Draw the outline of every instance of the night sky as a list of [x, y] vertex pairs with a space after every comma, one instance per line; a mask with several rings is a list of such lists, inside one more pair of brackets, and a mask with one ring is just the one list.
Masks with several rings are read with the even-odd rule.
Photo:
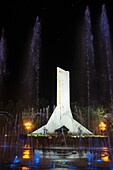
[[94, 40], [95, 56], [98, 61], [98, 52], [96, 51], [98, 42], [97, 42], [95, 37], [97, 37], [99, 20], [101, 13], [101, 8], [103, 3], [105, 3], [111, 34], [111, 42], [113, 39], [113, 12], [112, 1], [90, 0], [52, 0], [54, 1], [48, 0], [33, 0], [13, 1], [8, 1], [0, 2], [0, 36], [2, 32], [2, 28], [4, 28], [4, 33], [6, 41], [7, 65], [8, 70], [7, 81], [7, 89], [4, 96], [8, 99], [13, 99], [17, 100], [20, 96], [20, 89], [22, 82], [23, 84], [24, 77], [23, 77], [29, 52], [30, 44], [32, 36], [33, 29], [37, 16], [39, 16], [41, 24], [41, 38], [40, 61], [40, 87], [39, 91], [40, 93], [40, 97], [44, 97], [51, 101], [55, 98], [56, 100], [56, 70], [57, 66], [62, 68], [62, 69], [70, 71], [71, 101], [74, 101], [78, 99], [78, 93], [79, 85], [77, 82], [78, 77], [80, 77], [79, 68], [80, 64], [79, 62], [80, 52], [80, 48], [81, 28], [83, 23], [85, 10], [88, 4], [89, 7], [92, 27], [92, 33], [94, 36]]

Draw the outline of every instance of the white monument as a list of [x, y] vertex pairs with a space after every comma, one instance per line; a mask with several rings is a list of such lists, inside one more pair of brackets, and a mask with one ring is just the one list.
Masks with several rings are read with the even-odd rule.
[[82, 134], [92, 134], [92, 132], [91, 132], [75, 120], [73, 118], [70, 107], [70, 84], [69, 75], [69, 71], [66, 71], [58, 67], [57, 68], [57, 105], [49, 120], [46, 125], [45, 125], [31, 133], [36, 134], [41, 133], [43, 134], [45, 129], [46, 129], [48, 133], [54, 133], [55, 131], [63, 126], [64, 126], [68, 129], [69, 129], [68, 133], [71, 133], [78, 134], [80, 130]]

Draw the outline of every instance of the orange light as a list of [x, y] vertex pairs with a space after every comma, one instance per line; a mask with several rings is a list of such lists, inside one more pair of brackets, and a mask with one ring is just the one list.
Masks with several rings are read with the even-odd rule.
[[101, 154], [101, 159], [106, 162], [109, 162], [110, 161], [109, 156], [110, 155], [106, 152], [102, 153]]
[[24, 148], [30, 148], [30, 146], [29, 145], [25, 145]]
[[30, 159], [30, 150], [24, 150], [23, 153], [23, 159]]
[[47, 137], [50, 139], [52, 139], [52, 136]]
[[23, 159], [30, 159], [29, 155], [23, 155]]
[[25, 150], [23, 153], [23, 154], [28, 155], [29, 155], [30, 151], [29, 150]]
[[102, 131], [105, 131], [106, 129], [106, 124], [102, 122], [101, 122], [99, 126]]
[[25, 128], [27, 129], [31, 129], [32, 124], [30, 123], [32, 122], [28, 122], [24, 123]]
[[22, 170], [29, 170], [29, 168], [27, 167], [22, 167]]

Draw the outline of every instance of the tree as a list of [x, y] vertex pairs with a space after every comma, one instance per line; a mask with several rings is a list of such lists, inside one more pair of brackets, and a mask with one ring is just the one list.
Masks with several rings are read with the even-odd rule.
[[94, 133], [99, 131], [99, 125], [105, 112], [106, 112], [105, 108], [101, 105], [99, 106], [94, 106], [90, 107], [91, 121], [91, 128], [93, 132]]

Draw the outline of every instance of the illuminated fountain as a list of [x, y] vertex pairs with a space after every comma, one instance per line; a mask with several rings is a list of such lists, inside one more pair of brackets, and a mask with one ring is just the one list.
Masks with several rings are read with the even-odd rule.
[[[108, 91], [107, 91], [109, 95], [110, 103], [112, 107], [113, 110], [113, 88], [112, 90], [113, 83], [112, 79], [113, 71], [113, 67], [112, 63], [113, 61], [112, 57], [113, 57], [111, 46], [110, 35], [110, 31], [108, 22], [107, 17], [105, 6], [104, 4], [102, 7], [102, 12], [100, 22], [100, 27], [102, 43], [102, 48], [104, 48], [104, 57], [106, 65], [107, 71], [106, 73], [104, 70], [104, 75], [108, 76], [107, 77], [108, 85], [107, 84], [108, 88]], [[113, 156], [110, 140], [110, 138], [107, 131], [108, 139], [109, 148], [111, 155], [112, 161], [111, 164], [110, 162], [111, 166], [113, 166]], [[109, 119], [109, 114], [108, 117]], [[106, 122], [107, 124], [107, 121]]]
[[102, 57], [101, 61], [102, 60], [104, 64], [102, 64], [101, 69], [104, 76], [103, 75], [103, 79], [101, 79], [104, 87], [103, 90], [104, 95], [107, 96], [107, 92], [109, 95], [109, 99], [107, 98], [110, 102], [112, 106], [113, 104], [113, 91], [112, 87], [113, 83], [112, 81], [113, 69], [113, 65], [112, 52], [110, 36], [110, 30], [107, 17], [106, 12], [105, 5], [103, 5], [102, 8], [102, 12], [100, 22], [100, 31], [101, 49]]
[[2, 94], [3, 86], [2, 88], [3, 84], [3, 80], [4, 76], [6, 73], [6, 55], [5, 51], [6, 53], [5, 49], [6, 41], [5, 43], [4, 33], [4, 29], [2, 29], [2, 35], [0, 39], [0, 100], [2, 96]]
[[2, 82], [3, 78], [3, 76], [6, 72], [6, 58], [5, 54], [6, 56], [5, 51], [5, 43], [4, 32], [4, 28], [2, 31], [2, 35], [0, 41], [0, 84]]
[[15, 164], [19, 162], [18, 156], [15, 156], [15, 158], [13, 164], [11, 164], [11, 167], [15, 167], [17, 165]]
[[31, 42], [29, 53], [29, 56], [27, 62], [27, 66], [26, 70], [25, 81], [27, 85], [26, 86], [27, 90], [27, 94], [28, 94], [25, 99], [26, 99], [28, 107], [31, 108], [33, 106], [35, 106], [35, 109], [37, 111], [36, 109], [38, 109], [39, 97], [39, 60], [40, 54], [41, 40], [40, 35], [41, 29], [41, 25], [39, 19], [39, 17], [37, 16], [35, 24], [33, 30]]
[[35, 83], [35, 87], [36, 91], [35, 89], [36, 97], [35, 95], [36, 102], [36, 106], [38, 109], [39, 97], [39, 64], [40, 48], [41, 44], [40, 43], [40, 33], [41, 25], [40, 27], [39, 16], [38, 18], [37, 16], [36, 21], [34, 28], [32, 40], [31, 44], [31, 48], [32, 64], [34, 73], [33, 73], [35, 76], [33, 82], [34, 83], [35, 81], [36, 85]]
[[82, 59], [81, 64], [82, 64], [81, 68], [81, 72], [82, 86], [81, 86], [84, 91], [82, 95], [86, 100], [86, 104], [88, 108], [88, 129], [90, 130], [91, 126], [90, 128], [90, 109], [91, 101], [93, 94], [93, 89], [95, 88], [92, 88], [92, 82], [95, 83], [93, 82], [95, 70], [93, 69], [95, 68], [94, 65], [94, 53], [93, 40], [93, 36], [91, 32], [91, 25], [90, 12], [88, 6], [87, 7], [85, 11], [84, 24], [83, 23], [82, 33], [83, 31], [82, 38]]
[[92, 156], [92, 155], [88, 150], [87, 153], [87, 158], [89, 162], [88, 161], [88, 165], [91, 165], [91, 161], [90, 163]]

